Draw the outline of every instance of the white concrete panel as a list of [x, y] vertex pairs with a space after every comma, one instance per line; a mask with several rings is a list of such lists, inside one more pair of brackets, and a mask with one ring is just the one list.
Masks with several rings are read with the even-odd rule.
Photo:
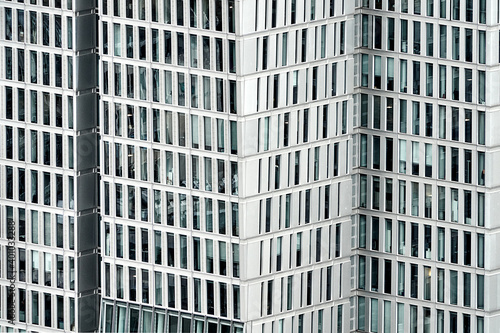
[[[485, 92], [486, 96], [486, 106], [492, 106], [500, 104], [500, 94], [498, 93], [500, 90], [500, 79], [499, 81], [500, 73], [500, 69], [497, 68], [496, 70], [490, 70], [486, 72]], [[476, 85], [476, 89], [478, 89], [478, 85]]]
[[[247, 319], [251, 321], [252, 320], [260, 319], [261, 297], [261, 293], [260, 282], [256, 283], [248, 284], [248, 290], [249, 298], [247, 303], [248, 307], [248, 315]], [[252, 329], [252, 333], [257, 332], [261, 332], [260, 328], [263, 326], [259, 323], [258, 326], [254, 325]]]
[[241, 137], [244, 142], [243, 147], [243, 154], [239, 156], [243, 157], [256, 154], [257, 153], [258, 131], [258, 123], [257, 119], [250, 119], [252, 120], [247, 120], [241, 123], [241, 130], [242, 132]]
[[235, 2], [240, 5], [236, 7], [240, 9], [237, 14], [240, 19], [235, 21], [240, 23], [240, 31], [241, 35], [244, 35], [253, 32], [255, 28], [255, 1], [259, 0], [246, 0], [244, 1], [239, 1]]
[[[247, 251], [245, 254], [247, 255], [246, 260], [247, 272], [246, 277], [248, 280], [253, 279], [259, 276], [259, 269], [260, 265], [259, 261], [260, 245], [260, 241], [257, 241], [248, 243], [247, 247]], [[260, 294], [258, 294], [258, 295], [260, 299]], [[254, 293], [250, 295], [255, 295]]]
[[245, 234], [245, 238], [248, 239], [254, 237], [258, 235], [259, 227], [259, 200], [249, 201], [245, 203], [244, 208], [245, 206], [244, 219], [244, 226], [240, 227], [240, 230], [244, 228]]

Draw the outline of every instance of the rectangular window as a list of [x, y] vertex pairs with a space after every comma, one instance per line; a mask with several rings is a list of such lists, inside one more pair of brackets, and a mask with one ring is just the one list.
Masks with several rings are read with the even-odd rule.
[[[452, 27], [452, 59], [455, 60], [459, 60], [460, 58], [460, 28], [458, 27]], [[459, 0], [452, 0], [457, 3], [458, 3]]]
[[379, 249], [379, 221], [378, 217], [372, 217], [372, 227], [371, 225], [372, 233], [372, 247], [371, 245], [372, 250], [378, 251]]
[[[363, 127], [367, 127], [368, 125], [368, 95], [366, 94], [361, 94], [361, 119], [360, 126]], [[344, 118], [343, 116], [343, 120], [344, 122]]]
[[408, 88], [407, 85], [407, 60], [401, 59], [400, 62], [400, 92], [406, 93]]
[[457, 67], [452, 67], [452, 96], [453, 100], [459, 100], [460, 96], [460, 69]]
[[454, 188], [452, 188], [451, 191], [451, 221], [454, 222], [458, 222], [458, 190]]
[[463, 235], [463, 250], [464, 248], [463, 259], [464, 265], [469, 266], [471, 266], [471, 233], [469, 232], [464, 232]]
[[424, 258], [427, 259], [431, 259], [432, 243], [432, 230], [430, 225], [425, 225], [424, 228]]
[[484, 71], [479, 70], [478, 73], [478, 78], [479, 82], [478, 87], [478, 103], [481, 104], [485, 104], [486, 96], [486, 91], [485, 87], [486, 83], [486, 72]]
[[432, 144], [425, 144], [425, 177], [432, 177]]
[[361, 248], [366, 248], [366, 216], [364, 215], [360, 215], [359, 218], [359, 231], [358, 239], [359, 237], [358, 246]]
[[414, 21], [413, 24], [413, 54], [415, 54], [419, 55], [421, 52], [421, 29], [421, 25], [419, 21]]
[[381, 89], [381, 81], [382, 73], [381, 57], [379, 56], [374, 56], [374, 84], [374, 88], [377, 89]]
[[405, 252], [405, 236], [406, 230], [405, 226], [406, 226], [404, 221], [398, 221], [398, 254], [403, 255]]
[[440, 58], [446, 58], [447, 56], [447, 26], [445, 25], [440, 25]]
[[368, 87], [369, 77], [369, 56], [366, 54], [362, 54], [361, 57], [362, 66], [361, 77], [361, 86], [364, 87]]
[[408, 21], [406, 20], [401, 20], [401, 52], [403, 53], [407, 53], [408, 51]]
[[452, 162], [451, 169], [451, 180], [454, 181], [459, 181], [459, 149], [457, 148], [451, 148], [451, 164]]
[[379, 210], [380, 202], [380, 181], [379, 177], [372, 176], [373, 183], [372, 194], [372, 209], [377, 210]]
[[398, 262], [398, 296], [404, 296], [405, 294], [405, 263], [403, 262]]
[[[419, 297], [418, 296], [418, 286], [419, 288], [418, 281], [418, 265], [416, 264], [410, 264], [410, 297], [415, 298]], [[415, 328], [416, 326], [416, 318], [414, 318], [415, 324]], [[416, 333], [416, 329], [415, 330], [411, 330]]]
[[400, 138], [399, 143], [399, 172], [402, 173], [406, 173], [406, 140], [401, 140]]
[[366, 257], [362, 255], [359, 256], [358, 269], [359, 273], [358, 274], [358, 289], [366, 290], [365, 289], [365, 278], [366, 270], [365, 266], [366, 262]]
[[446, 89], [447, 91], [446, 84], [446, 66], [444, 65], [439, 65], [439, 97], [442, 98], [446, 98]]
[[387, 90], [389, 90], [393, 91], [394, 89], [394, 58], [389, 58], [388, 56], [387, 61]]
[[433, 95], [433, 65], [429, 63], [426, 63], [426, 96], [428, 97], [432, 97]]
[[394, 121], [394, 102], [393, 98], [388, 98], [390, 97], [386, 98], [386, 130], [389, 131], [393, 131]]
[[400, 180], [399, 183], [399, 213], [402, 214], [406, 214], [406, 181], [402, 180]]
[[419, 142], [412, 142], [412, 175], [419, 175], [419, 154], [420, 156], [419, 147]]
[[444, 146], [438, 146], [438, 179], [445, 179], [446, 177], [446, 147]]

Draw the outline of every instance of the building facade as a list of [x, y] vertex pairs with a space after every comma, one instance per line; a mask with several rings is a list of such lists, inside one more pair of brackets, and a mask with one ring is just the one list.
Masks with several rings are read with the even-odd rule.
[[[1, 259], [0, 271], [1, 281], [0, 295], [1, 331], [84, 330], [90, 327], [97, 327], [99, 315], [96, 311], [99, 305], [98, 289], [99, 277], [97, 190], [98, 186], [97, 155], [92, 159], [91, 141], [85, 141], [84, 121], [78, 120], [77, 105], [93, 90], [85, 86], [87, 77], [76, 71], [84, 68], [82, 60], [89, 48], [75, 33], [78, 15], [85, 16], [81, 2], [63, 1], [2, 1], [1, 6], [1, 93], [2, 109], [0, 130], [2, 139], [1, 168], [1, 218], [2, 222], [0, 251]], [[84, 193], [94, 187], [94, 194]], [[87, 113], [98, 111], [95, 107]], [[87, 270], [77, 268], [83, 265]]]
[[353, 297], [351, 305], [356, 309], [355, 321], [358, 331], [461, 332], [493, 332], [498, 324], [496, 292], [497, 280], [495, 250], [497, 179], [495, 172], [497, 137], [495, 131], [499, 61], [499, 9], [497, 1], [415, 1], [358, 1], [355, 15], [354, 60], [353, 155], [353, 208], [356, 244], [353, 248]]
[[498, 323], [495, 213], [500, 179], [494, 174], [499, 142], [495, 135], [498, 105], [500, 4], [487, 0], [261, 0], [2, 0], [0, 11], [0, 80], [1, 122], [0, 177], [5, 185], [0, 188], [0, 331], [157, 332], [491, 332]]

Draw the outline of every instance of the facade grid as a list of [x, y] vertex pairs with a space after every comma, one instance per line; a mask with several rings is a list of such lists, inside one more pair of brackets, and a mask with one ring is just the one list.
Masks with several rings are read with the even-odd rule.
[[496, 205], [500, 178], [494, 173], [497, 158], [498, 76], [500, 68], [500, 4], [495, 0], [34, 0], [1, 0], [0, 13], [0, 160], [0, 292], [0, 331], [17, 332], [79, 331], [84, 332], [219, 332], [223, 333], [314, 332], [491, 332], [497, 325]]

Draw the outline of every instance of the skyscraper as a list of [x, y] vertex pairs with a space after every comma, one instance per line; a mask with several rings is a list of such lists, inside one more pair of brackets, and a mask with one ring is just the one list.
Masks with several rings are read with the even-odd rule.
[[71, 1], [44, 1], [1, 1], [2, 26], [1, 31], [1, 130], [2, 145], [1, 162], [1, 201], [0, 292], [0, 331], [14, 331], [14, 328], [31, 330], [41, 328], [76, 330], [78, 304], [83, 304], [85, 295], [79, 294], [80, 286], [74, 271], [82, 258], [76, 238], [77, 221], [81, 221], [80, 211], [75, 201], [80, 168], [76, 164], [76, 143], [78, 139], [74, 107], [78, 92], [75, 83], [75, 63], [77, 59], [74, 36], [75, 12]]
[[356, 308], [355, 327], [361, 331], [460, 332], [494, 332], [498, 321], [496, 291], [486, 292], [497, 285], [494, 231], [497, 227], [493, 217], [496, 212], [495, 147], [497, 143], [495, 110], [499, 102], [497, 93], [499, 62], [499, 8], [497, 2], [484, 0], [414, 1], [358, 1], [355, 16], [354, 87], [352, 116], [353, 124], [353, 157], [353, 235], [356, 240], [351, 259], [354, 296], [350, 305]]
[[494, 130], [497, 122], [500, 25], [500, 4], [487, 0], [327, 0], [4, 0], [0, 9], [1, 106], [0, 119], [0, 177], [5, 185], [0, 188], [0, 331], [159, 332], [445, 332], [489, 332], [495, 329], [498, 320], [496, 240], [497, 180], [494, 170], [498, 145]]

